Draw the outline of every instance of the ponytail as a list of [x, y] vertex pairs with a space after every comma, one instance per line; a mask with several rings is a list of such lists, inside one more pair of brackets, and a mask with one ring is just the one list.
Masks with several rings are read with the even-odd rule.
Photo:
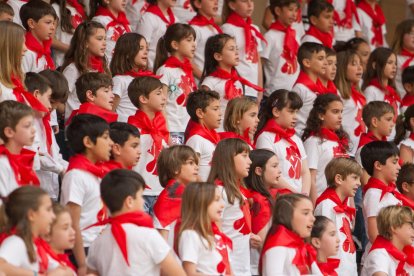
[[168, 57], [168, 53], [169, 53], [167, 45], [165, 40], [165, 36], [162, 36], [158, 41], [156, 49], [156, 55], [154, 63], [154, 67], [153, 71], [155, 74], [157, 70], [164, 64]]
[[400, 142], [404, 140], [406, 136], [408, 131], [412, 132], [413, 130], [411, 127], [411, 120], [414, 116], [414, 105], [410, 105], [404, 113], [400, 114], [397, 118], [396, 125], [396, 134], [394, 140], [395, 145], [399, 145]]

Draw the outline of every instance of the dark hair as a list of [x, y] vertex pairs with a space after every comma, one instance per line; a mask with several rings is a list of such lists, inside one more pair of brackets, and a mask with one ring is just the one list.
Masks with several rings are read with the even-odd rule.
[[117, 41], [114, 50], [112, 59], [110, 65], [110, 69], [113, 76], [118, 75], [124, 74], [125, 72], [133, 70], [135, 66], [134, 60], [136, 55], [141, 51], [140, 44], [142, 40], [146, 41], [144, 37], [137, 33], [132, 32], [130, 33], [126, 33], [121, 36]]
[[400, 193], [404, 193], [403, 192], [402, 184], [405, 182], [409, 184], [411, 186], [414, 182], [414, 164], [412, 163], [404, 163], [406, 164], [402, 165], [400, 170], [396, 181], [396, 185]]
[[313, 16], [317, 18], [321, 15], [321, 13], [325, 11], [330, 12], [334, 11], [334, 7], [332, 4], [325, 0], [311, 0], [308, 4], [308, 10], [307, 15], [309, 19], [309, 24], [311, 22], [310, 18]]
[[0, 2], [0, 14], [5, 13], [12, 16], [16, 16], [15, 15], [14, 11], [10, 5], [5, 2]]
[[138, 77], [132, 80], [128, 87], [128, 96], [131, 102], [135, 107], [140, 108], [140, 103], [139, 98], [140, 96], [144, 96], [145, 98], [149, 98], [149, 94], [153, 91], [157, 89], [160, 89], [163, 85], [160, 80], [154, 77], [146, 76], [142, 77]]
[[388, 158], [399, 155], [399, 150], [397, 146], [393, 142], [381, 141], [374, 141], [367, 144], [362, 148], [361, 153], [361, 162], [363, 167], [371, 177], [373, 175], [374, 169], [374, 164], [377, 160], [380, 164], [385, 165]]
[[362, 114], [362, 118], [364, 122], [368, 129], [371, 127], [371, 122], [373, 118], [377, 118], [379, 119], [384, 115], [387, 113], [391, 113], [394, 114], [394, 110], [392, 106], [390, 104], [383, 101], [372, 101], [363, 107]]
[[103, 136], [106, 131], [109, 131], [109, 126], [105, 120], [97, 116], [89, 114], [80, 114], [73, 117], [69, 125], [66, 130], [66, 135], [68, 140], [68, 144], [73, 151], [78, 154], [84, 153], [86, 149], [83, 141], [84, 137], [89, 137], [92, 142], [96, 144], [98, 137]]
[[96, 95], [97, 90], [101, 88], [107, 88], [112, 86], [112, 78], [108, 75], [104, 73], [92, 72], [88, 72], [83, 74], [77, 79], [75, 83], [76, 91], [77, 96], [80, 102], [83, 103], [87, 102], [87, 94], [86, 96], [87, 91], [91, 91], [93, 95], [97, 96]]
[[327, 57], [333, 56], [337, 56], [337, 52], [333, 49], [328, 47], [323, 47], [325, 48], [326, 56]]
[[400, 142], [405, 139], [407, 132], [413, 132], [413, 130], [411, 126], [411, 119], [414, 118], [414, 105], [410, 105], [406, 110], [405, 112], [401, 114], [397, 117], [396, 126], [396, 133], [394, 139], [394, 143], [398, 146]]
[[286, 107], [296, 110], [300, 109], [303, 105], [302, 100], [299, 95], [295, 92], [283, 89], [280, 89], [275, 91], [265, 100], [264, 104], [259, 113], [259, 123], [257, 128], [256, 135], [261, 131], [269, 120], [273, 119], [273, 108], [276, 108], [277, 110], [281, 110]]
[[41, 75], [42, 74], [31, 72], [27, 72], [25, 76], [25, 78], [24, 83], [27, 89], [30, 93], [34, 93], [35, 90], [38, 90], [41, 95], [42, 95], [47, 92], [47, 90], [51, 88], [51, 84], [48, 79]]
[[179, 42], [184, 39], [189, 38], [187, 37], [193, 36], [194, 40], [196, 39], [196, 34], [194, 30], [190, 25], [181, 23], [174, 23], [168, 27], [163, 37], [160, 38], [157, 44], [156, 57], [154, 63], [154, 74], [157, 70], [157, 69], [163, 65], [168, 57], [168, 53], [172, 54], [175, 50], [173, 49], [171, 45], [173, 41]]
[[359, 37], [355, 37], [353, 38], [348, 40], [345, 45], [343, 50], [352, 50], [357, 51], [360, 45], [363, 44], [368, 44], [368, 42], [363, 38]]
[[[67, 3], [67, 0], [51, 0], [50, 3], [52, 4], [54, 3], [58, 5], [60, 14], [59, 23], [61, 27], [62, 31], [72, 34], [73, 34], [75, 29], [72, 24], [72, 15], [70, 10], [66, 7]], [[79, 4], [83, 6], [80, 2], [76, 0]]]
[[405, 83], [414, 84], [414, 67], [413, 65], [405, 68], [402, 73], [402, 84], [407, 84]]
[[[352, 88], [353, 84], [348, 80], [347, 75], [348, 65], [352, 64], [355, 58], [361, 60], [360, 56], [353, 50], [346, 50], [344, 51], [338, 52], [337, 57], [337, 72], [335, 77], [334, 82], [339, 92], [342, 99], [346, 100], [351, 98], [352, 94]], [[355, 85], [356, 90], [362, 94], [360, 90], [359, 85]]]
[[33, 19], [36, 23], [37, 22], [43, 17], [49, 15], [53, 16], [56, 21], [57, 17], [57, 16], [55, 11], [52, 6], [44, 1], [40, 0], [31, 0], [25, 4], [20, 8], [20, 12], [19, 13], [23, 27], [28, 31], [29, 31], [29, 27], [27, 22], [29, 19]]
[[409, 34], [414, 26], [414, 19], [406, 19], [399, 23], [395, 29], [392, 44], [391, 50], [392, 49], [394, 53], [399, 54], [400, 54], [404, 47], [403, 42], [404, 36], [405, 34]]
[[323, 234], [326, 230], [326, 228], [329, 222], [332, 222], [333, 224], [332, 220], [325, 216], [315, 216], [315, 221], [314, 221], [311, 233], [311, 238], [321, 238]]
[[101, 182], [100, 186], [101, 198], [104, 203], [108, 208], [111, 213], [119, 211], [122, 209], [125, 199], [129, 196], [136, 198], [136, 193], [145, 187], [145, 182], [141, 175], [136, 172], [132, 170], [122, 169], [117, 169], [112, 171], [105, 175]]
[[315, 54], [316, 54], [322, 51], [325, 51], [325, 47], [321, 44], [312, 42], [305, 42], [299, 47], [298, 52], [298, 56], [297, 56], [300, 66], [301, 70], [304, 70], [303, 60], [306, 59], [311, 59], [314, 53]]
[[42, 71], [39, 74], [49, 80], [50, 86], [52, 90], [51, 100], [60, 102], [65, 103], [67, 100], [69, 93], [69, 91], [68, 82], [66, 78], [61, 72], [53, 70], [47, 69]]
[[269, 8], [271, 12], [274, 16], [276, 19], [276, 13], [275, 15], [274, 11], [276, 7], [281, 8], [290, 6], [292, 4], [296, 4], [299, 8], [299, 4], [298, 0], [270, 0], [269, 3]]
[[123, 122], [114, 122], [110, 124], [110, 128], [109, 131], [110, 137], [113, 142], [118, 144], [121, 146], [123, 146], [130, 136], [140, 138], [140, 133], [138, 129], [134, 126], [130, 124]]
[[10, 127], [14, 130], [16, 126], [22, 118], [31, 115], [33, 116], [33, 112], [32, 108], [25, 104], [12, 100], [7, 100], [0, 103], [0, 138], [6, 143], [8, 142], [8, 138], [5, 135], [4, 131], [6, 127]]
[[[371, 54], [368, 60], [367, 65], [367, 69], [365, 74], [363, 78], [362, 90], [365, 90], [369, 85], [370, 81], [376, 79], [382, 86], [382, 80], [384, 73], [384, 69], [390, 56], [395, 55], [391, 49], [383, 47], [379, 47], [374, 50]], [[395, 88], [394, 79], [388, 79], [388, 85]]]
[[202, 90], [197, 90], [193, 92], [188, 95], [186, 108], [188, 113], [190, 117], [193, 121], [197, 122], [200, 120], [199, 119], [196, 113], [196, 110], [200, 108], [203, 111], [207, 110], [206, 109], [210, 104], [213, 100], [220, 100], [220, 96], [219, 96], [218, 92], [210, 90], [204, 90], [200, 89]]

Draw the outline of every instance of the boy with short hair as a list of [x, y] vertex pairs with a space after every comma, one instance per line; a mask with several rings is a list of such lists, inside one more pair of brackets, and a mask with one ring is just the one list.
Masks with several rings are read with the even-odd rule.
[[14, 16], [15, 14], [11, 6], [5, 2], [0, 2], [0, 21], [13, 21]]
[[404, 96], [402, 99], [400, 108], [401, 110], [401, 114], [403, 114], [409, 106], [414, 104], [414, 66], [409, 66], [404, 69], [402, 75], [402, 85], [406, 94]]
[[81, 114], [74, 117], [71, 122], [66, 131], [68, 142], [75, 155], [70, 158], [67, 171], [63, 178], [62, 185], [61, 203], [67, 206], [72, 218], [73, 226], [75, 230], [75, 245], [73, 251], [73, 255], [77, 265], [79, 274], [86, 272], [86, 255], [87, 249], [98, 236], [103, 227], [97, 227], [86, 229], [85, 228], [93, 224], [106, 218], [106, 207], [102, 205], [99, 188], [99, 184], [106, 172], [100, 162], [108, 161], [113, 143], [109, 135], [109, 126], [105, 120], [94, 115], [86, 114]]
[[308, 15], [310, 26], [306, 33], [302, 38], [301, 42], [313, 42], [322, 44], [326, 47], [333, 48], [334, 42], [333, 30], [334, 22], [334, 8], [332, 4], [325, 0], [311, 0], [308, 5]]
[[[149, 215], [143, 212], [143, 205], [144, 201], [142, 196], [145, 185], [144, 179], [137, 173], [133, 171], [122, 169], [118, 169], [107, 174], [100, 184], [100, 189], [103, 201], [111, 213], [111, 218], [96, 225], [101, 225], [110, 224], [93, 243], [90, 248], [87, 260], [88, 271], [97, 275], [160, 275], [161, 269], [164, 275], [184, 276], [185, 273], [181, 266], [176, 260], [169, 246], [153, 227], [152, 219]], [[123, 235], [124, 239], [120, 239]]]
[[405, 163], [407, 164], [402, 165], [396, 181], [396, 186], [401, 195], [402, 196], [398, 198], [403, 202], [403, 205], [408, 206], [412, 209], [414, 210], [414, 164], [410, 163]]
[[357, 275], [356, 248], [352, 236], [352, 226], [355, 219], [355, 209], [350, 206], [350, 201], [354, 197], [359, 186], [361, 185], [360, 178], [362, 174], [362, 168], [357, 162], [351, 159], [342, 157], [333, 159], [328, 164], [325, 169], [325, 173], [327, 181], [328, 187], [316, 201], [315, 215], [325, 216], [332, 220], [336, 227], [337, 233], [340, 241], [338, 254], [334, 257], [341, 260], [337, 271], [338, 275]]
[[215, 91], [207, 90], [198, 90], [189, 94], [187, 101], [187, 111], [190, 117], [185, 133], [185, 144], [193, 148], [195, 152], [199, 154], [200, 159], [199, 162], [199, 176], [202, 181], [206, 181], [210, 172], [211, 166], [211, 160], [216, 146], [221, 139], [215, 129], [219, 128], [222, 114], [220, 107], [220, 95]]
[[298, 53], [298, 59], [300, 66], [300, 72], [292, 90], [297, 93], [301, 97], [303, 104], [302, 108], [298, 111], [298, 120], [295, 129], [297, 134], [301, 136], [302, 132], [306, 125], [306, 121], [313, 106], [314, 101], [319, 94], [323, 93], [324, 89], [319, 77], [321, 75], [325, 73], [327, 64], [326, 57], [325, 47], [321, 44], [310, 42], [305, 42], [300, 47]]
[[37, 73], [45, 69], [56, 69], [51, 54], [51, 47], [55, 29], [55, 22], [57, 18], [55, 11], [51, 5], [41, 0], [31, 0], [22, 6], [20, 10], [20, 16], [23, 27], [27, 30], [25, 43], [28, 50], [25, 53], [22, 60], [22, 67], [24, 72], [35, 72]]

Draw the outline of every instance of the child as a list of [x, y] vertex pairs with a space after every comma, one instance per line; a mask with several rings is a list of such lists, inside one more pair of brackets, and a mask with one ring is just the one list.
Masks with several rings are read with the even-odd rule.
[[91, 19], [100, 23], [105, 27], [106, 31], [106, 48], [105, 55], [110, 63], [115, 45], [120, 36], [131, 31], [130, 25], [125, 13], [125, 5], [119, 0], [104, 1], [100, 0], [92, 0], [90, 4], [92, 8], [91, 13], [95, 16]]
[[259, 121], [258, 116], [258, 107], [257, 102], [248, 97], [239, 97], [233, 99], [229, 101], [225, 111], [224, 120], [224, 129], [226, 132], [219, 133], [221, 139], [228, 138], [239, 138], [247, 142], [252, 150], [255, 148], [253, 140], [254, 136], [256, 132]]
[[101, 181], [100, 188], [103, 201], [111, 213], [111, 217], [104, 221], [95, 224], [100, 225], [111, 224], [101, 234], [90, 247], [87, 261], [88, 271], [97, 275], [132, 275], [159, 275], [161, 271], [170, 276], [174, 275], [181, 276], [186, 274], [174, 258], [170, 248], [153, 227], [151, 217], [147, 214], [143, 212], [143, 205], [144, 201], [142, 196], [145, 185], [144, 179], [137, 173], [133, 171], [120, 169], [111, 172]]
[[131, 29], [133, 31], [134, 31], [138, 28], [140, 20], [142, 16], [145, 12], [149, 5], [149, 3], [145, 0], [138, 0], [134, 1], [127, 1], [126, 5], [125, 10], [126, 15], [130, 23]]
[[333, 48], [334, 43], [335, 44], [333, 32], [334, 22], [334, 7], [329, 1], [323, 0], [311, 0], [308, 5], [308, 15], [310, 26], [306, 33], [302, 38], [301, 42], [312, 42], [321, 44], [326, 47]]
[[148, 6], [145, 12], [142, 16], [137, 26], [136, 32], [141, 35], [145, 37], [149, 46], [148, 59], [148, 66], [149, 70], [154, 70], [154, 62], [156, 55], [157, 44], [160, 38], [164, 36], [168, 27], [177, 22], [177, 20], [171, 8], [175, 5], [175, 1], [167, 0], [147, 0]]
[[162, 190], [158, 176], [156, 163], [161, 150], [169, 144], [170, 139], [166, 121], [162, 112], [166, 102], [166, 97], [162, 90], [162, 84], [159, 79], [150, 76], [135, 78], [128, 87], [128, 95], [134, 106], [138, 109], [134, 115], [128, 118], [128, 123], [138, 128], [141, 134], [141, 150], [142, 154], [138, 163], [133, 169], [141, 174], [144, 178], [148, 187], [144, 190], [145, 210], [151, 214], [153, 213], [153, 206], [158, 196]]
[[403, 251], [403, 248], [412, 244], [413, 242], [414, 231], [413, 224], [414, 216], [413, 212], [410, 208], [403, 206], [388, 206], [388, 207], [381, 209], [376, 219], [378, 227], [378, 234], [365, 260], [361, 273], [362, 276], [373, 275], [411, 275], [414, 271], [414, 267], [407, 263], [407, 257]]
[[412, 210], [414, 207], [414, 191], [413, 187], [414, 181], [414, 164], [410, 163], [404, 163], [406, 164], [402, 165], [396, 181], [396, 186], [401, 195], [399, 199], [401, 200], [404, 206], [409, 206]]
[[376, 0], [361, 0], [357, 6], [358, 17], [360, 21], [361, 33], [363, 34], [363, 38], [368, 42], [372, 50], [378, 47], [388, 47], [385, 37], [386, 33], [386, 19], [384, 15], [381, 7]]
[[248, 85], [245, 88], [245, 95], [257, 98], [259, 103], [260, 103], [262, 96], [260, 89], [263, 87], [263, 75], [261, 62], [259, 53], [262, 51], [262, 43], [266, 43], [266, 40], [260, 32], [258, 27], [252, 24], [251, 16], [254, 9], [254, 1], [250, 0], [246, 1], [240, 0], [225, 0], [223, 8], [223, 21], [225, 22], [222, 26], [223, 32], [234, 38], [237, 46], [240, 59], [240, 63], [235, 65], [238, 72], [248, 81], [254, 85], [253, 87]]
[[[323, 275], [342, 275], [337, 273], [339, 272], [338, 266], [343, 263], [343, 260], [329, 257], [337, 255], [340, 241], [336, 232], [335, 224], [328, 218], [324, 216], [315, 216], [315, 220], [314, 224], [312, 228], [311, 237], [311, 243], [317, 251], [317, 263], [319, 268]], [[355, 273], [349, 275], [357, 275], [355, 270]]]
[[61, 203], [67, 206], [73, 221], [73, 227], [76, 233], [75, 244], [73, 251], [73, 256], [76, 261], [78, 273], [85, 272], [86, 268], [86, 252], [90, 245], [98, 236], [103, 227], [98, 227], [90, 229], [84, 229], [96, 222], [103, 220], [106, 216], [106, 208], [102, 205], [99, 188], [99, 184], [106, 172], [100, 162], [109, 161], [111, 149], [113, 143], [109, 135], [109, 127], [105, 120], [94, 115], [85, 114], [81, 114], [74, 117], [71, 122], [66, 131], [67, 138], [70, 147], [75, 154], [69, 161], [69, 167], [63, 179], [62, 184]]
[[20, 186], [27, 185], [35, 185], [39, 186], [40, 182], [33, 168], [33, 164], [36, 152], [23, 148], [26, 146], [32, 146], [35, 135], [35, 128], [33, 124], [34, 116], [32, 109], [26, 105], [15, 101], [8, 100], [0, 103], [0, 137], [4, 144], [0, 146], [0, 166], [1, 170], [0, 177], [0, 196], [8, 196], [14, 190]]
[[361, 28], [359, 24], [359, 19], [356, 7], [354, 1], [340, 1], [328, 0], [328, 2], [332, 4], [334, 8], [334, 12], [333, 17], [335, 23], [334, 30], [334, 37], [337, 42], [345, 42], [355, 37], [361, 37]]
[[[394, 143], [400, 147], [400, 157], [402, 164], [407, 163], [413, 163], [414, 159], [414, 130], [413, 132], [414, 126], [414, 105], [411, 105], [404, 113], [398, 116], [396, 124], [396, 134], [394, 139]], [[409, 136], [407, 135], [409, 132]]]
[[224, 207], [219, 188], [215, 185], [211, 183], [196, 182], [188, 185], [184, 192], [182, 201], [180, 233], [178, 241], [178, 250], [180, 258], [183, 262], [184, 269], [188, 275], [194, 275], [199, 272], [205, 275], [232, 275], [232, 269], [229, 258], [229, 253], [233, 245], [232, 240], [219, 230], [218, 224], [220, 224]]
[[300, 194], [288, 194], [282, 196], [277, 199], [273, 209], [272, 222], [271, 227], [266, 238], [261, 255], [260, 266], [262, 275], [267, 276], [279, 274], [280, 275], [299, 275], [314, 274], [319, 275], [321, 274], [316, 262], [316, 253], [314, 248], [309, 244], [305, 243], [304, 239], [309, 238], [315, 221], [313, 214], [313, 206], [311, 201], [307, 196]]
[[179, 22], [187, 22], [191, 20], [196, 14], [192, 4], [191, 5], [192, 0], [178, 0], [172, 9], [176, 17]]
[[403, 84], [405, 94], [401, 101], [400, 111], [403, 113], [407, 110], [408, 107], [414, 104], [414, 66], [409, 66], [404, 69], [402, 73], [402, 86]]
[[328, 188], [316, 199], [315, 215], [320, 216], [324, 216], [331, 220], [333, 224], [335, 232], [335, 237], [339, 237], [339, 251], [324, 257], [329, 257], [335, 255], [336, 260], [340, 258], [341, 262], [337, 270], [338, 275], [357, 275], [356, 249], [352, 235], [352, 227], [355, 221], [356, 209], [350, 206], [352, 198], [356, 195], [358, 188], [361, 184], [360, 178], [362, 175], [362, 167], [355, 161], [348, 158], [336, 158], [331, 160], [325, 168], [325, 172]]
[[13, 21], [15, 15], [13, 10], [11, 6], [8, 4], [4, 2], [1, 2], [0, 5], [0, 21]]
[[63, 73], [68, 81], [69, 87], [69, 94], [65, 110], [65, 119], [67, 120], [72, 112], [74, 110], [78, 109], [81, 103], [80, 103], [76, 92], [75, 83], [79, 76], [90, 71], [110, 74], [107, 65], [105, 57], [105, 51], [106, 47], [105, 36], [106, 31], [104, 26], [97, 22], [91, 21], [80, 24], [75, 31], [69, 48], [65, 56], [65, 60], [62, 66]]
[[345, 47], [346, 49], [355, 51], [359, 56], [361, 58], [361, 62], [363, 69], [363, 73], [365, 73], [367, 64], [371, 51], [371, 49], [367, 41], [362, 38], [358, 37], [356, 37], [346, 42]]
[[335, 94], [339, 94], [334, 82], [333, 82], [337, 73], [337, 55], [336, 53], [333, 49], [325, 47], [326, 56], [327, 64], [326, 68], [325, 73], [319, 76], [320, 79], [322, 84], [325, 89], [325, 92], [327, 92]]
[[305, 42], [300, 47], [298, 53], [298, 59], [300, 66], [300, 72], [292, 90], [298, 94], [302, 100], [303, 104], [302, 108], [299, 109], [298, 114], [298, 120], [295, 129], [297, 134], [301, 135], [306, 124], [309, 113], [318, 94], [324, 93], [324, 89], [321, 82], [318, 77], [326, 72], [327, 63], [326, 58], [326, 54], [324, 46], [320, 44], [311, 42]]
[[213, 153], [220, 140], [219, 136], [215, 130], [220, 126], [221, 117], [221, 113], [219, 105], [219, 100], [220, 98], [218, 93], [214, 91], [207, 91], [199, 90], [190, 94], [187, 101], [187, 111], [190, 117], [185, 134], [185, 144], [193, 148], [195, 152], [199, 155], [199, 176], [202, 181], [206, 181], [210, 172]]
[[325, 94], [317, 97], [308, 118], [306, 127], [303, 133], [302, 138], [308, 158], [308, 162], [311, 176], [311, 198], [314, 200], [322, 194], [327, 186], [325, 175], [325, 169], [327, 165], [332, 158], [343, 157], [348, 157], [347, 151], [349, 150], [349, 146], [348, 141], [349, 137], [342, 127], [342, 119], [343, 105], [339, 96], [332, 94]]
[[265, 79], [265, 96], [269, 96], [271, 92], [280, 89], [284, 89], [291, 90], [299, 74], [299, 66], [297, 57], [299, 46], [299, 42], [296, 37], [296, 32], [292, 27], [292, 25], [295, 21], [298, 8], [298, 0], [271, 0], [269, 8], [276, 21], [270, 25], [269, 29], [264, 35], [267, 42], [261, 54]]
[[154, 206], [154, 225], [155, 227], [169, 244], [173, 249], [175, 240], [178, 236], [178, 233], [174, 230], [180, 217], [181, 209], [181, 198], [185, 189], [190, 182], [194, 182], [198, 180], [198, 157], [194, 150], [190, 147], [185, 145], [175, 145], [171, 147], [164, 149], [161, 153], [157, 161], [157, 168], [159, 172], [160, 185], [164, 188], [160, 194]]
[[51, 5], [41, 0], [33, 0], [21, 6], [20, 15], [23, 27], [27, 30], [25, 38], [26, 39], [25, 43], [28, 50], [24, 55], [22, 66], [24, 72], [35, 72], [37, 73], [45, 69], [56, 69], [51, 54], [51, 46], [53, 37], [55, 30], [55, 20], [57, 19], [57, 15]]
[[196, 36], [194, 30], [191, 26], [186, 24], [177, 23], [168, 27], [164, 36], [158, 41], [157, 54], [154, 66], [154, 71], [158, 75], [162, 75], [161, 82], [168, 87], [168, 94], [166, 108], [166, 116], [173, 144], [184, 144], [184, 133], [189, 117], [186, 111], [186, 104], [188, 95], [197, 89], [193, 75], [192, 68], [190, 60], [194, 57]]
[[310, 175], [308, 166], [306, 153], [301, 140], [295, 133], [294, 129], [298, 111], [302, 106], [302, 102], [299, 96], [294, 92], [283, 90], [275, 90], [266, 101], [266, 104], [260, 115], [260, 120], [256, 137], [256, 147], [260, 149], [264, 148], [272, 150], [278, 156], [283, 178], [279, 180], [287, 188], [295, 192], [301, 192], [308, 195], [310, 191]]

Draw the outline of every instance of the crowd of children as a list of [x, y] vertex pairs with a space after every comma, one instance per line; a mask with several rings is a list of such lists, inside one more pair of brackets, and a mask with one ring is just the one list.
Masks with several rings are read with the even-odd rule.
[[407, 19], [398, 24], [390, 48], [386, 41], [386, 19], [377, 0], [270, 0], [263, 17], [264, 34], [252, 22], [255, 0], [9, 0], [0, 2], [0, 275], [305, 275], [414, 275], [414, 19]]

